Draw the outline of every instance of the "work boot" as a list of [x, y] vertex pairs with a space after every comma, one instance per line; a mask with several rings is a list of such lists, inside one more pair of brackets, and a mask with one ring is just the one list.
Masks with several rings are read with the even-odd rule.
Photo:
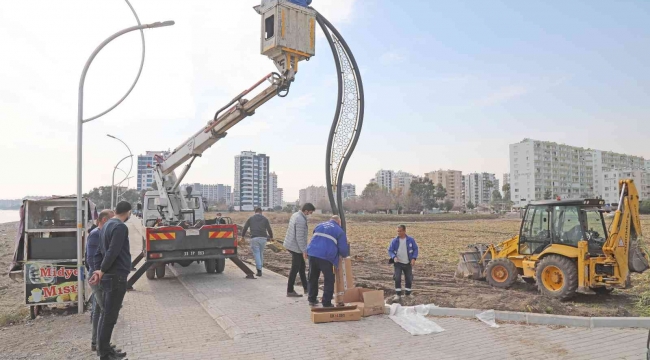
[[323, 303], [322, 306], [324, 308], [333, 308], [334, 306], [331, 302], [329, 303]]
[[257, 271], [257, 276], [260, 277], [262, 276], [262, 271], [263, 270], [259, 269]]
[[[100, 353], [97, 345], [95, 344], [91, 345], [91, 351], [96, 351], [97, 355], [100, 356]], [[116, 346], [117, 345], [111, 344], [111, 352], [121, 352], [121, 349], [117, 349]]]
[[117, 349], [113, 348], [111, 351], [111, 354], [115, 355], [120, 358], [122, 358], [126, 357], [127, 353], [126, 352], [122, 352], [121, 349]]
[[290, 292], [287, 292], [287, 297], [292, 297], [296, 298], [299, 297], [303, 297], [303, 295], [301, 294], [299, 294], [294, 291]]
[[318, 302], [316, 301], [309, 300], [308, 303], [309, 301], [309, 306], [314, 307], [318, 305]]
[[399, 294], [394, 295], [393, 299], [392, 297], [392, 302], [395, 303], [399, 303], [401, 300], [401, 294], [397, 293]]

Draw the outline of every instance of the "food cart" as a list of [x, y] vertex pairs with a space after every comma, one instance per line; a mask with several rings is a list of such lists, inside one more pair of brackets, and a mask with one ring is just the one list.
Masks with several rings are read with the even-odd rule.
[[[22, 263], [22, 270], [24, 278], [24, 295], [25, 303], [30, 309], [30, 314], [32, 318], [36, 317], [43, 306], [63, 306], [75, 304], [82, 299], [77, 298], [78, 279], [81, 274], [83, 281], [83, 269], [80, 275], [77, 267], [76, 212], [76, 197], [53, 197], [39, 200], [25, 200], [21, 212], [21, 232], [16, 242], [16, 253], [14, 257], [14, 265]], [[85, 243], [86, 235], [96, 215], [95, 207], [90, 200], [82, 199], [84, 223], [82, 249], [85, 249]]]

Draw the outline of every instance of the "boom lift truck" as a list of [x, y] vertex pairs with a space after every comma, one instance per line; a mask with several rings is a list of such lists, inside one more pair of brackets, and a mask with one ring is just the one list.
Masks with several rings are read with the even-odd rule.
[[[245, 118], [254, 115], [256, 110], [276, 96], [286, 97], [298, 71], [298, 63], [315, 55], [315, 34], [316, 10], [283, 0], [265, 1], [254, 9], [262, 16], [261, 53], [271, 58], [279, 71], [268, 74], [248, 89], [239, 94], [215, 113], [214, 118], [180, 145], [166, 158], [158, 157], [154, 170], [155, 189], [146, 193], [143, 208], [143, 224], [146, 228], [142, 252], [133, 262], [133, 268], [144, 258], [145, 262], [127, 281], [130, 288], [146, 272], [149, 279], [164, 277], [166, 263], [178, 263], [182, 266], [189, 266], [193, 261], [204, 262], [207, 273], [223, 272], [226, 259], [230, 259], [246, 273], [248, 278], [254, 278], [253, 273], [237, 258], [237, 226], [225, 217], [219, 225], [213, 220], [204, 220], [201, 196], [194, 194], [190, 187], [183, 195], [180, 185], [196, 158], [218, 141], [227, 136], [227, 131]], [[249, 100], [244, 98], [265, 82], [267, 87]], [[177, 177], [174, 171], [188, 162]]]

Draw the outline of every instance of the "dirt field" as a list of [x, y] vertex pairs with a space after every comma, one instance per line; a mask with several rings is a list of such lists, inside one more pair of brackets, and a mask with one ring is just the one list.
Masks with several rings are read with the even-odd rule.
[[[570, 301], [562, 302], [545, 298], [539, 295], [535, 286], [520, 282], [508, 290], [494, 289], [482, 281], [461, 280], [454, 278], [459, 252], [469, 244], [478, 243], [497, 243], [513, 236], [518, 232], [520, 219], [516, 218], [506, 219], [461, 221], [463, 215], [457, 215], [449, 221], [417, 222], [408, 222], [408, 217], [385, 216], [387, 221], [374, 217], [372, 223], [355, 216], [350, 217], [348, 223], [348, 238], [351, 244], [351, 253], [353, 257], [353, 269], [357, 286], [385, 289], [387, 297], [393, 296], [392, 265], [388, 265], [386, 249], [391, 238], [395, 237], [396, 225], [406, 222], [408, 234], [417, 240], [420, 250], [419, 258], [414, 270], [414, 298], [405, 300], [407, 305], [427, 303], [448, 307], [475, 308], [586, 316], [650, 316], [650, 274], [633, 275], [634, 289], [618, 290], [607, 296], [595, 296], [579, 295]], [[290, 267], [290, 257], [285, 253], [274, 253], [268, 250], [264, 253], [267, 268], [287, 275]], [[285, 235], [289, 215], [281, 214], [268, 214], [272, 222], [275, 237], [282, 241]], [[241, 256], [252, 263], [249, 248], [243, 245], [240, 249]], [[310, 218], [310, 231], [320, 221], [327, 217], [320, 216]], [[232, 217], [239, 224], [243, 224], [247, 215], [237, 214]], [[650, 233], [650, 217], [643, 217], [643, 228]]]

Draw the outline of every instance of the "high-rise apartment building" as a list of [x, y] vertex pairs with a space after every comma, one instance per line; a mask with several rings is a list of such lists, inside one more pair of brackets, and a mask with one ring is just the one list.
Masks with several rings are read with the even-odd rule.
[[[510, 173], [504, 173], [503, 176], [502, 186], [505, 186], [506, 184], [510, 184]], [[501, 190], [500, 188], [499, 190]]]
[[283, 193], [283, 189], [281, 188], [277, 188], [275, 191], [274, 202], [275, 200], [273, 208], [274, 207], [279, 207], [277, 206], [283, 207], [284, 201]]
[[627, 169], [621, 169], [604, 171], [601, 176], [601, 181], [604, 193], [603, 193], [602, 197], [608, 205], [609, 204], [619, 203], [620, 199], [618, 180], [622, 179], [633, 179], [639, 195], [639, 201], [650, 199], [650, 170], [643, 168], [629, 168]]
[[376, 183], [381, 187], [389, 190], [390, 191], [400, 189], [404, 192], [408, 192], [411, 183], [415, 177], [415, 176], [409, 173], [401, 171], [385, 170], [379, 170], [376, 174], [374, 181]]
[[513, 204], [522, 206], [532, 201], [559, 196], [563, 199], [586, 197], [593, 193], [593, 163], [587, 159], [588, 149], [560, 144], [529, 139], [524, 139], [522, 142], [510, 145], [510, 155], [511, 193]]
[[625, 167], [636, 168], [643, 166], [645, 160], [640, 157], [577, 147], [551, 142], [525, 139], [522, 142], [510, 145], [510, 161], [511, 189], [512, 201], [517, 205], [523, 206], [531, 201], [559, 197], [565, 199], [601, 196], [605, 193], [603, 180], [603, 172]]
[[593, 163], [594, 194], [598, 196], [604, 196], [605, 191], [604, 188], [605, 187], [601, 180], [603, 173], [619, 169], [639, 169], [645, 167], [645, 161], [643, 157], [622, 154], [611, 152], [596, 150], [589, 150], [585, 158]]
[[443, 170], [441, 169], [437, 171], [433, 171], [425, 174], [426, 178], [430, 179], [435, 185], [440, 184], [446, 189], [447, 193], [446, 199], [453, 201], [455, 206], [459, 207], [463, 206], [463, 187], [462, 172], [454, 170]]
[[270, 158], [264, 154], [257, 154], [251, 151], [244, 151], [239, 155], [235, 156], [235, 175], [233, 192], [234, 194], [234, 207], [238, 210], [252, 210], [258, 207], [265, 208], [269, 208], [269, 172]]
[[275, 207], [277, 203], [276, 198], [278, 186], [278, 178], [276, 173], [274, 172], [273, 172], [269, 174], [268, 190], [269, 196], [269, 201], [268, 206], [269, 208], [273, 208]]
[[353, 184], [343, 184], [342, 187], [342, 196], [343, 200], [345, 200], [356, 197], [356, 186]]
[[382, 188], [388, 189], [391, 190], [393, 189], [394, 171], [390, 170], [384, 170], [382, 169], [377, 172], [375, 176], [375, 182]]
[[500, 186], [499, 181], [494, 174], [484, 173], [471, 173], [463, 176], [464, 196], [465, 205], [471, 201], [475, 206], [481, 204], [489, 204], [492, 200], [492, 194], [494, 190], [499, 190]]
[[160, 155], [164, 159], [171, 153], [168, 151], [148, 151], [143, 155], [138, 155], [137, 174], [137, 191], [147, 190], [151, 188], [154, 181], [153, 174], [153, 168], [159, 163], [156, 159], [156, 155]]
[[323, 201], [329, 202], [327, 191], [326, 187], [322, 186], [318, 187], [314, 186], [310, 186], [306, 188], [299, 191], [299, 205], [301, 206], [307, 203], [311, 203], [317, 207]]

